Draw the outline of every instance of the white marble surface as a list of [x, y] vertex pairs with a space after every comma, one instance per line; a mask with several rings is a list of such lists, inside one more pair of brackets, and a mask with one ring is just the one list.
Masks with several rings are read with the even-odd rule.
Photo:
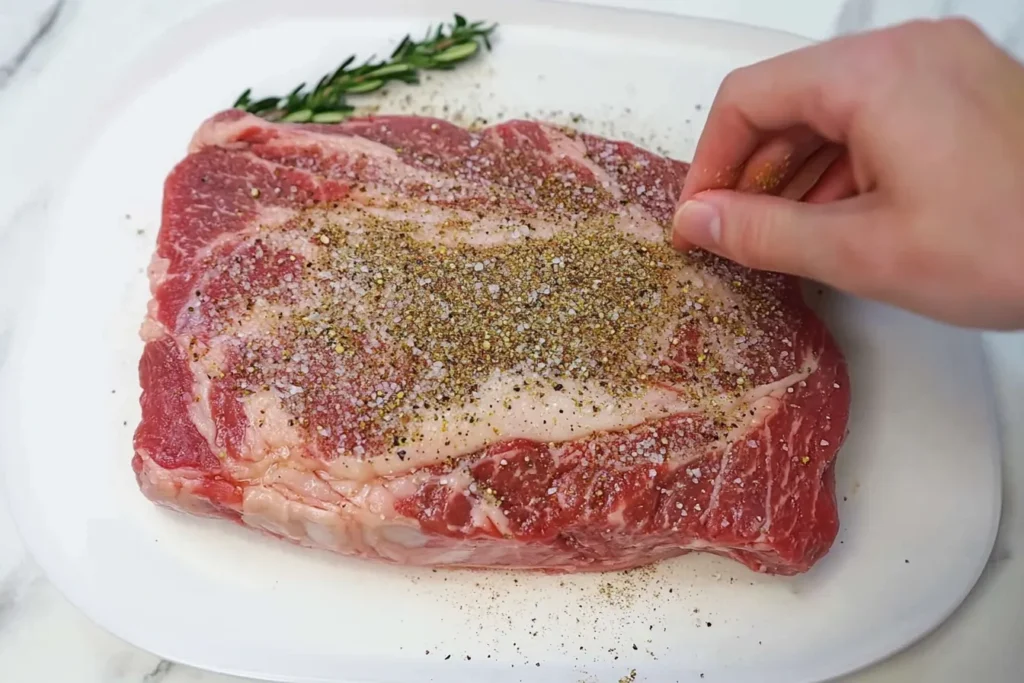
[[[50, 0], [0, 0], [0, 169], [0, 364], [15, 320], [20, 295], [32, 280], [32, 240], [45, 228], [41, 213], [52, 199], [46, 180], [61, 168], [62, 152], [81, 131], [75, 127], [76, 114], [87, 112], [92, 98], [108, 89], [123, 68], [171, 24], [197, 12], [217, 0], [67, 0], [47, 31], [39, 31], [54, 3]], [[1004, 513], [996, 548], [981, 581], [960, 610], [935, 633], [907, 651], [847, 680], [857, 683], [920, 681], [948, 683], [970, 680], [998, 683], [1024, 680], [1024, 444], [1024, 335], [987, 335], [1002, 412], [1006, 448]], [[25, 553], [0, 498], [0, 681], [7, 683], [183, 683], [187, 682], [220, 683], [240, 680], [175, 665], [130, 646], [99, 629], [60, 596]], [[1024, 15], [1017, 0], [922, 0], [884, 1], [856, 0], [840, 22], [842, 0], [572, 0], [733, 19], [821, 38], [868, 23], [887, 23], [911, 17], [967, 12], [1011, 49], [1024, 49]], [[458, 2], [469, 13], [472, 2]]]

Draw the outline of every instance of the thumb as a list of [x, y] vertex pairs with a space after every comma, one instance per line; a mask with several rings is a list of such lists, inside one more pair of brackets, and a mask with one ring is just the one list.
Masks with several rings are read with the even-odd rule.
[[826, 204], [809, 204], [762, 194], [743, 193], [727, 190], [714, 190], [699, 193], [679, 207], [673, 221], [673, 244], [677, 249], [702, 248], [751, 268], [781, 272], [809, 278], [849, 290], [860, 290], [871, 275], [874, 254], [868, 237], [881, 223], [879, 213], [867, 195]]

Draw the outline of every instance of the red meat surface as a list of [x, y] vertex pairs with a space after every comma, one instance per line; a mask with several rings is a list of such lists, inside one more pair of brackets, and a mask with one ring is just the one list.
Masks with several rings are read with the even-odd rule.
[[[514, 121], [473, 131], [427, 117], [376, 117], [329, 125], [274, 124], [234, 110], [211, 117], [196, 133], [188, 155], [166, 179], [162, 223], [150, 272], [152, 297], [143, 330], [141, 421], [135, 434], [133, 467], [143, 493], [155, 502], [189, 512], [227, 518], [310, 547], [403, 564], [583, 571], [624, 569], [697, 550], [730, 557], [757, 571], [789, 575], [806, 571], [827, 552], [839, 530], [832, 469], [847, 427], [849, 392], [845, 363], [830, 334], [803, 301], [797, 280], [748, 270], [706, 254], [676, 255], [666, 244], [667, 229], [688, 166], [623, 143], [535, 122]], [[443, 308], [426, 341], [410, 330]], [[595, 256], [591, 243], [610, 246]]]

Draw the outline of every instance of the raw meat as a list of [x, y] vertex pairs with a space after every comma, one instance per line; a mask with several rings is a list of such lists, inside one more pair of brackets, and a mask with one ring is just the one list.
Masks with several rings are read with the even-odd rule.
[[790, 575], [805, 571], [826, 553], [839, 530], [832, 467], [847, 428], [849, 393], [845, 363], [827, 330], [803, 302], [798, 281], [775, 274], [753, 272], [705, 254], [682, 256], [666, 246], [665, 235], [687, 166], [627, 144], [535, 122], [514, 121], [474, 131], [421, 117], [376, 117], [329, 125], [274, 124], [234, 110], [215, 115], [198, 129], [187, 157], [167, 177], [140, 368], [142, 420], [135, 434], [134, 470], [143, 493], [158, 503], [196, 514], [225, 517], [304, 545], [403, 564], [582, 571], [624, 569], [697, 550], [729, 556], [758, 571]]

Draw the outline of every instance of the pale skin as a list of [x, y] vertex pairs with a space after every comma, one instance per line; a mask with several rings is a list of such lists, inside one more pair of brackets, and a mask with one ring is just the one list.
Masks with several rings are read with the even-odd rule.
[[703, 248], [753, 268], [791, 273], [957, 325], [998, 329], [1024, 329], [1024, 68], [964, 19], [914, 23], [819, 44], [734, 71], [724, 81], [712, 106], [681, 195], [673, 232], [673, 244], [680, 249]]

